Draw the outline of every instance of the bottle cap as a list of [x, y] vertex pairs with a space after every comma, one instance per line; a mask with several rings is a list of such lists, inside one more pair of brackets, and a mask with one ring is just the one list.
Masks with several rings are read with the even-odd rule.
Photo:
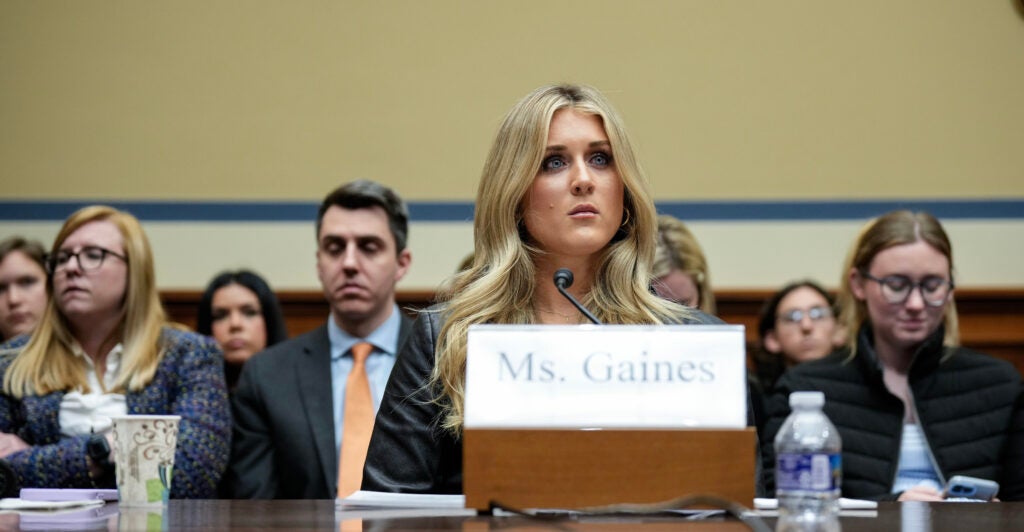
[[789, 402], [790, 408], [805, 407], [814, 407], [821, 408], [825, 402], [825, 396], [823, 392], [817, 391], [807, 391], [803, 392], [792, 392], [789, 397]]

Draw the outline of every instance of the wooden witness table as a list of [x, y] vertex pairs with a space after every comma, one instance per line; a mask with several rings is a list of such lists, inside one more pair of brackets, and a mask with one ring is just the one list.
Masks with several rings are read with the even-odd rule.
[[[518, 517], [410, 517], [343, 520], [344, 514], [335, 510], [334, 500], [295, 501], [203, 500], [172, 500], [163, 512], [109, 508], [107, 517], [76, 526], [42, 527], [31, 519], [21, 520], [17, 514], [0, 514], [0, 530], [211, 530], [290, 530], [294, 531], [333, 530], [452, 530], [471, 531], [504, 530], [749, 530], [746, 526], [735, 520], [695, 522], [658, 518], [645, 519], [625, 518], [545, 523]], [[880, 503], [876, 517], [841, 517], [841, 525], [844, 532], [888, 530], [954, 531], [1020, 530], [1024, 527], [1024, 503], [890, 503]], [[766, 525], [774, 529], [775, 518], [765, 518]]]

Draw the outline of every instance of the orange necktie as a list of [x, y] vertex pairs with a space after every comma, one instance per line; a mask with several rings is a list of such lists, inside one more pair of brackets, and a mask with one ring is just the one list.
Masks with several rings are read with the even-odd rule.
[[346, 383], [344, 405], [343, 434], [339, 462], [338, 498], [346, 497], [359, 490], [362, 480], [362, 473], [374, 420], [373, 406], [365, 363], [373, 348], [372, 344], [363, 342], [355, 345], [351, 348], [353, 365]]

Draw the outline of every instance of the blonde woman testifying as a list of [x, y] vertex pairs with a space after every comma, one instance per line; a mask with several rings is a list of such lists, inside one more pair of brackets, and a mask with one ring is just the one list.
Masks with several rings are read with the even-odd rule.
[[518, 102], [503, 120], [484, 167], [478, 191], [474, 227], [475, 253], [472, 266], [454, 277], [440, 304], [420, 316], [391, 376], [375, 425], [364, 472], [363, 488], [376, 491], [462, 493], [461, 437], [467, 332], [471, 324], [583, 324], [585, 317], [558, 292], [552, 281], [556, 269], [569, 267], [576, 279], [569, 291], [606, 324], [715, 323], [715, 318], [657, 297], [649, 291], [656, 236], [656, 212], [646, 183], [618, 114], [597, 90], [583, 86], [562, 85], [541, 87]]
[[21, 336], [5, 346], [0, 361], [3, 388], [0, 392], [0, 456], [8, 461], [25, 487], [64, 488], [114, 487], [110, 448], [111, 416], [127, 414], [173, 414], [181, 417], [171, 488], [171, 498], [212, 497], [228, 459], [230, 423], [221, 351], [211, 339], [169, 327], [156, 290], [152, 251], [139, 222], [131, 215], [109, 207], [91, 205], [72, 214], [59, 230], [48, 261], [50, 301], [33, 336]]

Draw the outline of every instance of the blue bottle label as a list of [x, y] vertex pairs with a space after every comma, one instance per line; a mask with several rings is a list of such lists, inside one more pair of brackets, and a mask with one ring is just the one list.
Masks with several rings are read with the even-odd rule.
[[840, 489], [841, 479], [841, 454], [803, 453], [785, 453], [777, 455], [776, 472], [776, 484], [777, 490], [792, 490], [828, 492]]

